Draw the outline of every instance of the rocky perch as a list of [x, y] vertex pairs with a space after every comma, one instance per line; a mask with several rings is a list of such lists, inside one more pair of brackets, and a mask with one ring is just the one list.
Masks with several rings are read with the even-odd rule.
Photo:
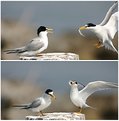
[[79, 55], [72, 53], [43, 53], [39, 54], [36, 56], [29, 57], [25, 56], [21, 56], [19, 57], [21, 61], [22, 60], [79, 60]]
[[45, 113], [44, 112], [45, 116], [26, 116], [26, 120], [85, 120], [85, 115], [80, 113], [81, 114], [75, 113], [67, 112], [69, 113], [62, 112], [55, 112], [53, 113]]

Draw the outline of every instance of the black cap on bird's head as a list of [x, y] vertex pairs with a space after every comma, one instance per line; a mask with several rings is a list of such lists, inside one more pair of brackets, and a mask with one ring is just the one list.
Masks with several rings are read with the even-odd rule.
[[40, 26], [37, 30], [37, 36], [38, 34], [38, 37], [40, 32], [44, 32], [47, 31], [47, 33], [52, 33], [53, 29], [48, 28], [44, 26]]
[[47, 30], [45, 26], [40, 26], [37, 30], [37, 34], [38, 36], [40, 32], [45, 31]]
[[44, 92], [47, 94], [51, 93], [52, 92], [54, 91], [50, 89], [48, 89]]
[[88, 23], [84, 26], [91, 27], [97, 26], [96, 25], [92, 23]]
[[89, 28], [94, 27], [96, 26], [96, 25], [92, 23], [87, 23], [87, 24], [79, 28], [79, 30], [91, 29]]
[[48, 89], [44, 92], [49, 95], [55, 99], [56, 99], [56, 98], [53, 93], [53, 90], [49, 89]]

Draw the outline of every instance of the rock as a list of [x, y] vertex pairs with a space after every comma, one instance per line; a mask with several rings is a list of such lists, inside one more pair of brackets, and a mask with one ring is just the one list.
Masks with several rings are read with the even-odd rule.
[[20, 56], [20, 60], [79, 60], [79, 55], [72, 53], [42, 53], [37, 56], [27, 57], [29, 56]]
[[44, 112], [45, 116], [26, 116], [26, 120], [85, 120], [85, 115], [80, 113], [80, 114], [70, 112], [64, 113], [66, 112], [55, 112], [53, 113], [45, 113]]

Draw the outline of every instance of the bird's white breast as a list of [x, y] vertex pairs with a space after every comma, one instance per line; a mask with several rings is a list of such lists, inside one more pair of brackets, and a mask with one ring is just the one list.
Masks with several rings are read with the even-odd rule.
[[82, 109], [83, 105], [83, 101], [81, 97], [79, 97], [79, 92], [74, 90], [71, 90], [70, 95], [71, 100], [75, 106], [76, 104], [77, 107], [81, 107]]
[[97, 25], [92, 31], [94, 32], [99, 39], [99, 41], [103, 42], [110, 39], [109, 38], [108, 34], [109, 36], [108, 31], [104, 26]]
[[51, 103], [51, 99], [50, 98], [46, 99], [41, 98], [41, 105], [36, 108], [34, 108], [30, 109], [34, 112], [38, 112], [43, 110], [48, 107]]
[[47, 32], [41, 32], [39, 35], [40, 41], [45, 44], [44, 45], [47, 49], [48, 43], [48, 41]]
[[41, 36], [36, 38], [35, 39], [36, 43], [39, 44], [43, 43], [44, 47], [46, 47], [47, 49], [48, 43], [48, 37], [46, 36]]

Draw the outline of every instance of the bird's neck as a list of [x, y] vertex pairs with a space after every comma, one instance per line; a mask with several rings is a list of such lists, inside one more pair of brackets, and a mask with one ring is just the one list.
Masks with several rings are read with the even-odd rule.
[[73, 93], [77, 93], [78, 91], [78, 87], [76, 87], [72, 86], [71, 89], [72, 94]]
[[98, 32], [102, 31], [102, 26], [98, 25], [97, 25], [94, 27], [90, 28], [91, 31], [95, 33], [100, 33]]
[[39, 35], [40, 38], [49, 38], [47, 36], [47, 32], [40, 32]]
[[94, 34], [95, 32], [95, 34], [98, 38], [102, 40], [102, 34], [101, 33], [105, 34], [105, 32], [103, 28], [103, 26], [97, 25], [95, 27], [90, 29]]
[[47, 100], [51, 100], [51, 97], [49, 95], [45, 94], [43, 94], [43, 97]]

